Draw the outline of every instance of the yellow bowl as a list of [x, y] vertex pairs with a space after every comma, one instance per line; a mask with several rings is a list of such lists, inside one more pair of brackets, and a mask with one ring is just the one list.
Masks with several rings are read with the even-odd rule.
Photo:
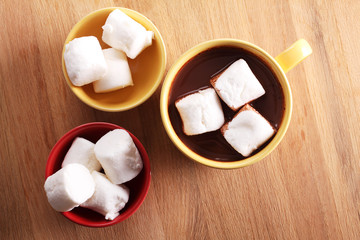
[[[114, 7], [97, 10], [84, 17], [73, 27], [66, 39], [62, 54], [62, 66], [65, 78], [67, 83], [76, 96], [82, 101], [92, 107], [104, 111], [114, 112], [127, 110], [136, 107], [148, 99], [155, 91], [161, 82], [165, 71], [166, 61], [166, 51], [164, 42], [160, 33], [154, 24], [147, 18], [136, 11], [125, 8]], [[102, 28], [109, 14], [115, 9], [119, 9], [149, 30], [154, 32], [154, 37], [152, 45], [148, 47], [134, 60], [128, 59], [130, 68], [132, 75], [134, 86], [128, 87], [108, 93], [95, 93], [92, 84], [79, 87], [73, 85], [68, 77], [63, 57], [66, 44], [75, 38], [86, 36], [96, 36], [104, 49], [110, 47], [102, 41]]]
[[[223, 169], [231, 169], [243, 167], [253, 164], [264, 158], [273, 151], [283, 138], [288, 128], [290, 122], [292, 110], [292, 96], [289, 84], [285, 74], [282, 68], [273, 57], [256, 45], [243, 41], [235, 39], [217, 39], [202, 43], [192, 48], [185, 53], [175, 62], [166, 75], [162, 88], [160, 100], [160, 107], [163, 124], [166, 131], [172, 141], [178, 149], [191, 159], [197, 162], [211, 167]], [[178, 72], [194, 57], [200, 53], [212, 48], [222, 47], [224, 46], [233, 47], [245, 50], [263, 61], [270, 68], [280, 84], [284, 95], [284, 101], [285, 107], [281, 124], [274, 138], [261, 150], [255, 154], [244, 159], [232, 161], [220, 161], [202, 156], [190, 149], [179, 137], [175, 131], [170, 120], [169, 113], [169, 96], [175, 79]]]

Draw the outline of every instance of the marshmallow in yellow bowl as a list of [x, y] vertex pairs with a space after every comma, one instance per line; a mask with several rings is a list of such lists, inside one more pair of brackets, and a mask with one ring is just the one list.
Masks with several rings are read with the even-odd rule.
[[214, 89], [212, 88], [207, 88], [188, 95], [179, 99], [174, 103], [179, 113], [183, 123], [183, 130], [186, 135], [194, 135], [201, 134], [207, 132], [218, 130], [225, 123], [224, 115], [220, 101]]
[[128, 57], [134, 60], [144, 49], [152, 44], [152, 39], [154, 38], [154, 34], [152, 31], [148, 31], [140, 24], [124, 13], [118, 9], [116, 9], [110, 13], [103, 27], [103, 31], [102, 40], [110, 46], [121, 51], [125, 52]]
[[86, 139], [85, 139], [81, 137], [77, 137], [73, 142], [70, 148], [66, 154], [64, 160], [62, 164], [62, 167], [72, 163], [78, 163], [83, 165], [88, 168], [89, 172], [95, 171], [99, 171], [101, 170], [101, 166], [99, 161], [97, 160], [94, 152], [94, 148], [95, 144]]
[[95, 145], [94, 150], [96, 156], [103, 168], [105, 173], [112, 183], [116, 184], [120, 184], [129, 181], [135, 177], [139, 174], [143, 167], [143, 163], [140, 155], [138, 150], [131, 137], [127, 131], [122, 129], [116, 129], [107, 133], [98, 140]]
[[93, 83], [94, 91], [97, 93], [101, 93], [108, 92], [123, 88], [129, 86], [133, 86], [133, 82], [127, 58], [124, 52], [117, 50], [113, 48], [110, 48], [102, 50], [107, 64], [108, 70], [104, 77], [98, 80]]
[[126, 186], [122, 184], [118, 185], [114, 184], [103, 174], [95, 171], [91, 174], [94, 180], [96, 185], [94, 194], [87, 201], [80, 205], [82, 207], [88, 208], [93, 210], [105, 216], [105, 220], [113, 220], [119, 215], [119, 211], [124, 208], [129, 199], [129, 190]]
[[73, 85], [78, 86], [83, 86], [93, 82], [104, 77], [107, 71], [107, 67], [103, 53], [99, 42], [97, 38], [93, 36], [86, 36], [84, 37], [76, 38], [71, 41], [65, 46], [64, 59], [68, 76]]
[[275, 134], [275, 130], [267, 120], [258, 112], [247, 103], [233, 118], [230, 122], [226, 123], [221, 129], [222, 134], [228, 143], [237, 151], [245, 157], [249, 156], [249, 155], [268, 140]]
[[[138, 106], [151, 97], [162, 81], [166, 66], [166, 50], [164, 41], [158, 29], [147, 17], [136, 11], [125, 8], [111, 7], [109, 8], [103, 8], [90, 13], [82, 18], [70, 31], [64, 43], [62, 58], [62, 68], [66, 82], [75, 95], [82, 101], [89, 106], [99, 110], [111, 112], [125, 111]], [[103, 31], [102, 27], [111, 13], [117, 9], [124, 13], [135, 21], [142, 25], [145, 29], [154, 33], [154, 37], [151, 44], [134, 59], [128, 59], [128, 63], [131, 70], [131, 74], [134, 86], [121, 88], [113, 91], [98, 93], [94, 91], [94, 88], [91, 83], [83, 86], [75, 86], [71, 81], [68, 75], [66, 65], [64, 59], [65, 46], [74, 39], [86, 36], [93, 36], [97, 38], [102, 48], [105, 49], [111, 47], [102, 40]]]
[[56, 211], [63, 212], [69, 211], [78, 206], [90, 198], [93, 194], [95, 190], [95, 183], [88, 169], [84, 166], [80, 164], [76, 163], [72, 163], [67, 165], [47, 178], [45, 182], [44, 187], [48, 200], [50, 204]]

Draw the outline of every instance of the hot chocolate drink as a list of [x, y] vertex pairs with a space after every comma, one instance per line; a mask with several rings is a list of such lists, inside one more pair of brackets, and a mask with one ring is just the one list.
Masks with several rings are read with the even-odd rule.
[[[240, 58], [245, 60], [265, 90], [266, 94], [251, 102], [250, 105], [254, 108], [264, 117], [268, 120], [275, 129], [278, 129], [282, 121], [285, 106], [284, 99], [284, 95], [280, 84], [273, 73], [267, 65], [257, 57], [250, 53], [240, 48], [230, 47], [217, 47], [205, 51], [190, 59], [177, 74], [170, 91], [168, 109], [170, 120], [175, 131], [181, 140], [193, 151], [207, 158], [219, 161], [233, 161], [245, 158], [231, 147], [224, 138], [219, 130], [198, 135], [190, 136], [185, 135], [183, 131], [183, 124], [179, 114], [175, 106], [175, 101], [180, 98], [193, 92], [206, 88], [211, 87], [209, 80], [214, 76], [226, 68]], [[228, 107], [225, 103], [221, 101], [226, 122], [231, 120], [236, 113]], [[259, 148], [251, 154], [255, 154], [267, 145], [272, 140], [270, 139]]]

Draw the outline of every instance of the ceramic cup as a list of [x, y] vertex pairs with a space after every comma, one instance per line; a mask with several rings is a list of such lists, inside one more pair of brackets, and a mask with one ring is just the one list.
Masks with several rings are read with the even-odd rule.
[[[148, 99], [155, 91], [163, 79], [166, 65], [166, 51], [164, 42], [159, 31], [153, 23], [145, 16], [131, 9], [116, 7], [98, 9], [83, 18], [72, 28], [65, 41], [62, 54], [62, 66], [64, 75], [67, 83], [75, 95], [82, 101], [88, 105], [99, 110], [111, 112], [124, 111], [136, 107]], [[86, 36], [95, 36], [99, 41], [102, 49], [110, 47], [102, 41], [102, 28], [109, 14], [115, 9], [119, 9], [133, 19], [145, 27], [146, 29], [154, 32], [154, 38], [151, 46], [148, 47], [134, 59], [128, 59], [134, 85], [110, 92], [106, 93], [95, 93], [92, 84], [88, 84], [80, 87], [74, 86], [71, 82], [67, 74], [64, 58], [65, 45], [75, 38]]]
[[[162, 87], [160, 102], [161, 115], [164, 127], [169, 137], [178, 149], [191, 159], [199, 163], [212, 167], [223, 169], [232, 169], [247, 166], [255, 163], [264, 158], [274, 150], [283, 138], [288, 128], [290, 122], [292, 111], [292, 95], [289, 83], [285, 73], [291, 69], [312, 53], [312, 49], [305, 39], [301, 39], [296, 42], [290, 47], [275, 58], [259, 47], [251, 43], [235, 39], [217, 39], [202, 43], [192, 48], [185, 53], [176, 61], [168, 72]], [[196, 57], [209, 50], [223, 47], [227, 47], [246, 52], [262, 63], [274, 76], [275, 81], [277, 81], [283, 95], [283, 114], [276, 133], [274, 137], [261, 149], [248, 157], [229, 161], [218, 160], [217, 158], [199, 153], [196, 149], [198, 146], [189, 147], [179, 136], [181, 133], [175, 131], [174, 124], [180, 124], [171, 121], [169, 110], [174, 112], [174, 101], [170, 100], [173, 93], [179, 88], [184, 87], [180, 84], [177, 84], [177, 75], [181, 73], [194, 58], [196, 63]], [[195, 91], [198, 86], [196, 84], [197, 78], [191, 80]], [[200, 66], [199, 62], [194, 64], [194, 69]], [[215, 59], [206, 59], [210, 62]]]

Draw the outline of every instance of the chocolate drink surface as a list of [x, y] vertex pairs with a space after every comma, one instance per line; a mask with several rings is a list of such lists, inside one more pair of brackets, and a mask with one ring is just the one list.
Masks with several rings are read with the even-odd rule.
[[[233, 47], [215, 47], [207, 50], [197, 55], [188, 61], [186, 65], [180, 69], [176, 76], [170, 91], [168, 109], [170, 121], [176, 133], [183, 143], [193, 151], [201, 156], [218, 161], [232, 161], [244, 159], [246, 158], [236, 151], [228, 144], [219, 130], [198, 135], [192, 136], [185, 135], [182, 129], [182, 121], [174, 103], [177, 99], [207, 87], [211, 87], [210, 82], [211, 77], [223, 70], [235, 61], [241, 58], [246, 61], [254, 74], [260, 82], [265, 90], [265, 95], [251, 102], [250, 105], [252, 106], [270, 122], [273, 127], [277, 130], [281, 123], [285, 106], [283, 93], [280, 84], [273, 73], [265, 63], [252, 54], [242, 49]], [[231, 120], [236, 113], [232, 110], [222, 101], [221, 102], [226, 122]], [[249, 156], [252, 156], [266, 146], [272, 139], [271, 138]]]

